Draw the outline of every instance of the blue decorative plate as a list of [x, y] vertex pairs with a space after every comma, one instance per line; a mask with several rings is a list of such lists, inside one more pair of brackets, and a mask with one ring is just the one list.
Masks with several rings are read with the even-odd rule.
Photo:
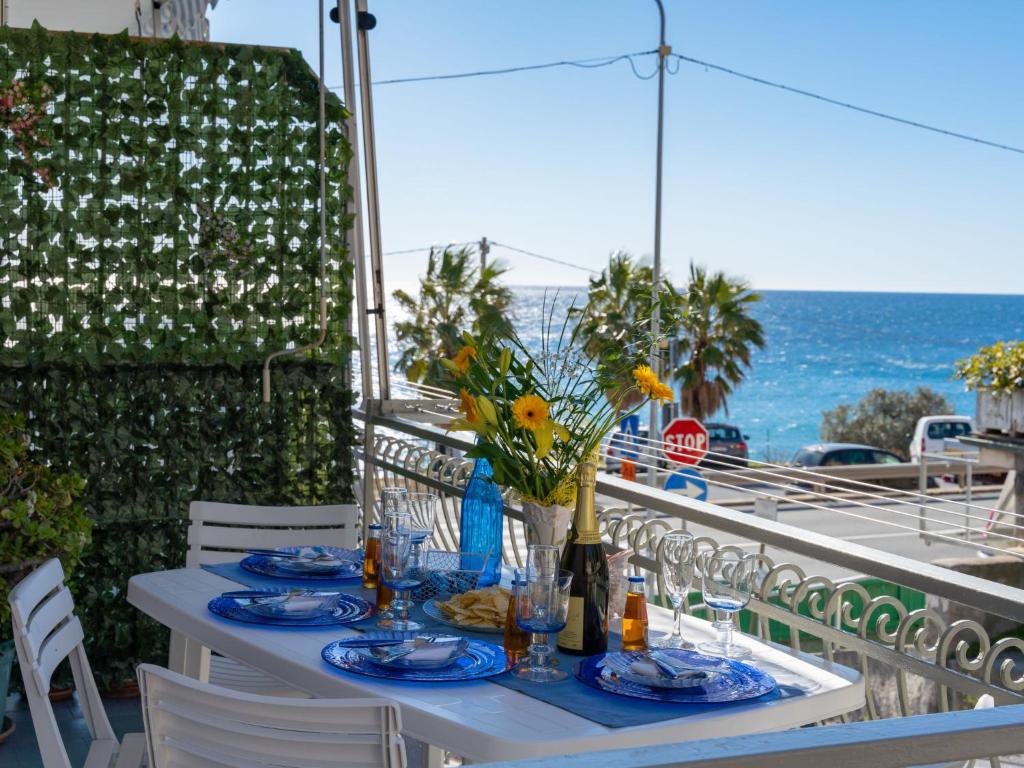
[[311, 615], [305, 613], [300, 617], [288, 617], [268, 615], [251, 609], [252, 601], [241, 597], [215, 597], [208, 604], [208, 609], [213, 613], [224, 618], [247, 623], [275, 626], [302, 627], [344, 625], [370, 617], [375, 613], [372, 605], [358, 596], [343, 594], [339, 594], [334, 601], [322, 610]]
[[373, 677], [402, 681], [435, 682], [462, 681], [490, 677], [506, 672], [507, 658], [502, 647], [470, 638], [466, 653], [449, 666], [437, 669], [398, 669], [382, 667], [366, 657], [361, 649], [342, 647], [340, 641], [329, 644], [321, 651], [324, 661], [339, 669]]
[[441, 609], [438, 605], [438, 599], [433, 599], [428, 601], [422, 605], [423, 612], [430, 618], [443, 624], [461, 629], [468, 632], [488, 634], [504, 634], [504, 626], [498, 627], [458, 624], [447, 618]]
[[664, 688], [645, 685], [621, 678], [616, 670], [628, 669], [636, 657], [636, 653], [613, 653], [591, 656], [578, 663], [575, 670], [577, 679], [589, 686], [612, 694], [664, 702], [685, 703], [722, 703], [752, 699], [772, 692], [776, 687], [776, 682], [771, 676], [748, 664], [732, 660], [701, 655], [693, 652], [675, 649], [660, 650], [690, 667], [716, 673], [703, 684], [682, 688]]
[[272, 577], [296, 579], [362, 579], [362, 556], [360, 551], [330, 547], [306, 546], [304, 547], [282, 547], [278, 548], [283, 554], [299, 554], [306, 551], [315, 551], [330, 555], [344, 561], [341, 565], [323, 565], [262, 555], [249, 555], [240, 562], [242, 568], [251, 572]]

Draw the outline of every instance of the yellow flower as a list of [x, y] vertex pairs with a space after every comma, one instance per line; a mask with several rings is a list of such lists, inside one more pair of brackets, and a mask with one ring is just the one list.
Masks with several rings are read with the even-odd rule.
[[477, 352], [474, 347], [467, 345], [461, 348], [452, 361], [454, 365], [462, 374], [468, 371], [471, 361], [477, 357]]
[[497, 414], [494, 406], [489, 399], [482, 395], [476, 397], [477, 410], [483, 418], [485, 422], [491, 425], [497, 425]]
[[479, 416], [475, 399], [465, 388], [461, 388], [459, 393], [460, 403], [460, 409], [465, 415], [466, 422], [475, 423], [479, 421]]
[[510, 348], [503, 347], [499, 357], [499, 368], [500, 374], [503, 378], [507, 374], [512, 360], [512, 352]]
[[663, 402], [672, 402], [674, 399], [674, 394], [672, 388], [668, 385], [658, 381], [651, 393], [651, 398]]
[[633, 377], [640, 391], [646, 395], [651, 396], [653, 390], [659, 383], [657, 376], [649, 366], [645, 365], [640, 365], [632, 371]]
[[563, 443], [568, 443], [570, 440], [570, 434], [566, 427], [561, 424], [552, 421], [553, 428], [555, 433]]
[[533, 432], [536, 443], [536, 448], [535, 455], [537, 459], [544, 459], [550, 452], [553, 445], [553, 423], [550, 419], [546, 419], [540, 428]]
[[539, 396], [532, 394], [528, 394], [520, 397], [512, 404], [512, 410], [515, 421], [519, 427], [536, 431], [541, 428], [547, 420], [549, 415], [549, 405]]

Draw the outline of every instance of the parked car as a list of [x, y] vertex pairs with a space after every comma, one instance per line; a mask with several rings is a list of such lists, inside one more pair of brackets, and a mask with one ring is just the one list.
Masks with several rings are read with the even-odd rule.
[[[960, 437], [969, 434], [975, 430], [973, 419], [966, 416], [950, 415], [925, 416], [918, 420], [909, 448], [910, 461], [920, 463], [922, 454], [942, 453], [952, 448], [956, 448]], [[959, 450], [969, 450], [966, 445]]]
[[701, 462], [701, 466], [709, 469], [722, 468], [723, 464], [733, 465], [745, 468], [748, 466], [748, 436], [743, 434], [738, 427], [723, 423], [708, 423], [704, 425], [709, 433], [709, 454]]
[[805, 467], [822, 467], [879, 464], [895, 464], [904, 462], [897, 454], [872, 446], [847, 443], [826, 443], [806, 446], [798, 450], [791, 462], [794, 466]]

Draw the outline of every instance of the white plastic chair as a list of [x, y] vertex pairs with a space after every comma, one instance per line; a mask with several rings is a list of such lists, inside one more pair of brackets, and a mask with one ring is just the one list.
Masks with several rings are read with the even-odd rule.
[[398, 705], [386, 699], [283, 699], [236, 691], [203, 683], [154, 665], [144, 664], [138, 668], [150, 768], [262, 768], [331, 768], [354, 765], [363, 768], [405, 768], [406, 757]]
[[[354, 549], [359, 543], [358, 507], [353, 504], [310, 506], [257, 506], [193, 500], [189, 510], [188, 549], [185, 566], [191, 567], [239, 560], [247, 549], [314, 544]], [[172, 631], [169, 666], [194, 678], [237, 690], [276, 695], [303, 696], [270, 676], [226, 657], [211, 655], [211, 651]]]
[[80, 708], [92, 739], [85, 764], [85, 768], [136, 768], [142, 764], [145, 747], [144, 734], [129, 734], [119, 743], [106, 715], [83, 645], [84, 633], [79, 619], [75, 616], [72, 597], [64, 582], [64, 574], [59, 560], [51, 559], [30, 574], [12, 589], [9, 595], [15, 644], [33, 724], [44, 768], [70, 768], [71, 764], [48, 695], [53, 672], [65, 658], [69, 659]]

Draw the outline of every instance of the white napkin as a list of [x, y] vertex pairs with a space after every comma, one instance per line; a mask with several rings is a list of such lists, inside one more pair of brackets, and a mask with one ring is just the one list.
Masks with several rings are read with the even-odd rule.
[[284, 612], [301, 612], [305, 613], [312, 612], [318, 609], [323, 605], [324, 597], [307, 596], [297, 595], [295, 596], [290, 596], [283, 601], [273, 604], [278, 608]]
[[428, 662], [432, 661], [437, 662], [445, 661], [458, 651], [459, 644], [455, 642], [450, 643], [426, 644], [419, 647], [404, 657], [404, 660], [415, 662]]
[[674, 678], [666, 674], [652, 661], [648, 659], [638, 659], [630, 664], [629, 668], [629, 672], [637, 676], [648, 677], [657, 679], [676, 680], [681, 682], [701, 680], [707, 677], [707, 672], [702, 670], [680, 670]]

